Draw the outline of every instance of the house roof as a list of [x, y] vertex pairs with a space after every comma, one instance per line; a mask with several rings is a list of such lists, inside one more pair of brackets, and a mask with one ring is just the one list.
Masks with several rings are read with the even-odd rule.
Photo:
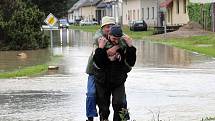
[[85, 0], [85, 2], [80, 5], [80, 7], [93, 6], [97, 5], [101, 0]]
[[69, 13], [74, 11], [75, 10], [79, 9], [81, 7], [92, 6], [90, 5], [95, 6], [102, 0], [80, 0], [78, 1], [72, 6], [73, 7], [68, 10]]
[[173, 0], [167, 0], [165, 1], [161, 3], [160, 2], [160, 7], [163, 8], [168, 8], [169, 7], [173, 4]]
[[73, 11], [78, 9], [80, 6], [81, 5], [87, 0], [80, 0], [78, 1], [72, 6], [73, 7], [69, 9], [68, 12], [73, 12]]
[[103, 1], [99, 3], [96, 7], [99, 8], [105, 8], [106, 7], [106, 3]]

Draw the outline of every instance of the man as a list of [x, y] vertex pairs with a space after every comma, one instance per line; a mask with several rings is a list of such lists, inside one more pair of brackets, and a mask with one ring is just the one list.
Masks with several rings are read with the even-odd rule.
[[[108, 121], [108, 118], [110, 113], [109, 109], [110, 103], [110, 98], [112, 94], [112, 105], [114, 112], [114, 116], [113, 121], [120, 121], [125, 117], [120, 117], [120, 112], [121, 112], [126, 108], [125, 105], [125, 88], [124, 84], [126, 80], [127, 76], [127, 74], [131, 69], [130, 67], [134, 66], [134, 65], [136, 61], [136, 49], [132, 44], [132, 40], [127, 36], [123, 36], [122, 30], [121, 27], [117, 26], [112, 26], [109, 35], [108, 39], [102, 38], [101, 37], [98, 41], [98, 46], [93, 57], [94, 62], [96, 67], [94, 75], [95, 75], [96, 89], [96, 98], [99, 109], [100, 119], [100, 121]], [[119, 47], [114, 55], [110, 55], [105, 47], [108, 41], [109, 42], [114, 46], [119, 46]], [[127, 46], [124, 48], [125, 47], [119, 45], [123, 39]]]
[[[89, 76], [88, 75], [87, 90], [86, 107], [86, 115], [88, 118], [88, 120], [86, 121], [93, 121], [93, 117], [97, 117], [98, 116], [96, 108], [96, 89], [94, 79], [94, 69], [93, 60], [92, 58], [94, 53], [92, 52], [91, 56], [89, 58], [87, 67], [86, 72]], [[110, 31], [111, 26], [115, 25], [115, 19], [112, 17], [106, 16], [102, 18], [102, 22], [101, 29], [99, 29], [96, 33], [94, 37], [94, 46], [98, 47], [98, 40], [101, 39], [107, 39]], [[108, 51], [107, 52], [110, 56], [115, 54], [117, 49], [119, 48], [119, 45], [113, 46], [109, 43], [108, 45], [108, 42], [105, 46], [105, 48], [110, 48], [106, 50]], [[120, 46], [124, 47], [127, 45], [123, 42], [120, 42]], [[126, 99], [124, 100], [126, 106], [127, 106]]]

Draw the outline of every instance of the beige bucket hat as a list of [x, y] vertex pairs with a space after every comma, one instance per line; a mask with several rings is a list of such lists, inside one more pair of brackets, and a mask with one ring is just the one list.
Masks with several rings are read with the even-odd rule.
[[101, 27], [102, 27], [109, 24], [116, 24], [116, 21], [114, 17], [106, 16], [105, 15], [102, 19]]

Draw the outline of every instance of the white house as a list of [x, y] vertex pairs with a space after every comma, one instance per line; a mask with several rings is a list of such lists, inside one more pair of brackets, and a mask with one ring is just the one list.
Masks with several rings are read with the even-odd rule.
[[79, 0], [79, 1], [75, 3], [71, 9], [69, 9], [68, 14], [68, 19], [69, 21], [73, 21], [77, 19], [92, 20], [94, 18], [96, 18], [96, 8], [97, 4], [102, 0]]
[[159, 26], [160, 24], [160, 9], [159, 5], [162, 0], [123, 0], [123, 24], [125, 25], [129, 25], [129, 22], [136, 20], [145, 20], [146, 23], [150, 26]]
[[166, 0], [166, 1], [160, 4], [160, 5], [162, 9], [165, 8], [165, 20], [167, 25], [180, 25], [187, 24], [189, 21], [189, 19], [187, 7], [189, 0]]
[[96, 10], [97, 8], [96, 7], [99, 3], [101, 0], [85, 0], [85, 2], [84, 3], [80, 5], [79, 9], [80, 11], [80, 16], [81, 16], [83, 20], [92, 20], [96, 18]]
[[81, 15], [80, 9], [79, 9], [81, 4], [83, 4], [85, 0], [80, 0], [76, 2], [68, 11], [68, 21], [73, 21], [77, 19], [80, 19]]

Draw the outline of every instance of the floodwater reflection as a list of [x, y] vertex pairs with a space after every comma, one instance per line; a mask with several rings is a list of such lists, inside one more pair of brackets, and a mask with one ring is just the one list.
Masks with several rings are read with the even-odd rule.
[[[27, 54], [27, 58], [23, 59], [16, 55], [21, 52], [13, 51], [1, 51], [0, 54], [0, 71], [2, 72], [10, 70], [18, 69], [23, 67], [35, 65], [44, 63], [51, 60], [50, 59], [51, 53], [54, 55], [65, 55], [65, 54], [70, 52], [69, 50], [73, 49], [82, 48], [86, 49], [89, 53], [89, 54], [85, 56], [88, 56], [92, 50], [93, 44], [93, 33], [89, 32], [85, 32], [78, 30], [59, 29], [61, 30], [53, 30], [53, 47], [50, 51], [50, 49], [39, 50], [25, 51], [21, 51]], [[184, 50], [160, 44], [157, 44], [146, 41], [134, 41], [134, 44], [137, 48], [137, 53], [138, 57], [137, 60], [136, 67], [159, 67], [157, 68], [164, 67], [188, 68], [198, 63], [207, 62], [212, 60], [211, 58], [194, 53], [188, 52]], [[66, 63], [69, 64], [64, 68], [68, 67], [70, 66], [67, 66], [72, 64]], [[77, 52], [76, 55], [79, 55], [79, 52]], [[48, 30], [46, 33], [49, 34]], [[82, 51], [82, 49], [79, 50]]]
[[[155, 116], [159, 114], [160, 120], [171, 121], [198, 121], [207, 116], [214, 116], [215, 110], [215, 93], [214, 89], [215, 85], [215, 63], [214, 59], [194, 53], [189, 52], [179, 49], [159, 44], [152, 43], [147, 41], [134, 41], [134, 44], [137, 48], [137, 63], [130, 73], [126, 82], [126, 93], [128, 102], [128, 106], [131, 116], [131, 118], [137, 121], [149, 121], [154, 120]], [[87, 74], [85, 74], [85, 70], [87, 63], [88, 57], [93, 49], [92, 44], [93, 33], [78, 31], [80, 30], [68, 30], [64, 29], [53, 32], [54, 44], [52, 50], [42, 50], [32, 51], [27, 55], [31, 55], [26, 62], [13, 58], [17, 54], [14, 52], [1, 52], [0, 62], [2, 71], [10, 67], [11, 68], [17, 64], [14, 62], [26, 64], [29, 63], [34, 64], [49, 60], [42, 57], [49, 58], [51, 53], [54, 55], [63, 55], [62, 59], [59, 64], [59, 70], [54, 73], [48, 73], [42, 76], [22, 79], [0, 79], [0, 121], [82, 121], [86, 119], [85, 114], [85, 109]], [[100, 121], [97, 117], [94, 121]], [[1, 65], [7, 65], [3, 68]]]
[[[0, 72], [2, 72], [14, 70], [25, 67], [30, 66], [41, 64], [42, 64], [46, 63], [50, 61], [50, 53], [48, 49], [41, 49], [39, 50], [35, 50], [17, 51], [0, 51]], [[17, 55], [21, 53], [25, 53], [25, 57], [19, 56]]]

